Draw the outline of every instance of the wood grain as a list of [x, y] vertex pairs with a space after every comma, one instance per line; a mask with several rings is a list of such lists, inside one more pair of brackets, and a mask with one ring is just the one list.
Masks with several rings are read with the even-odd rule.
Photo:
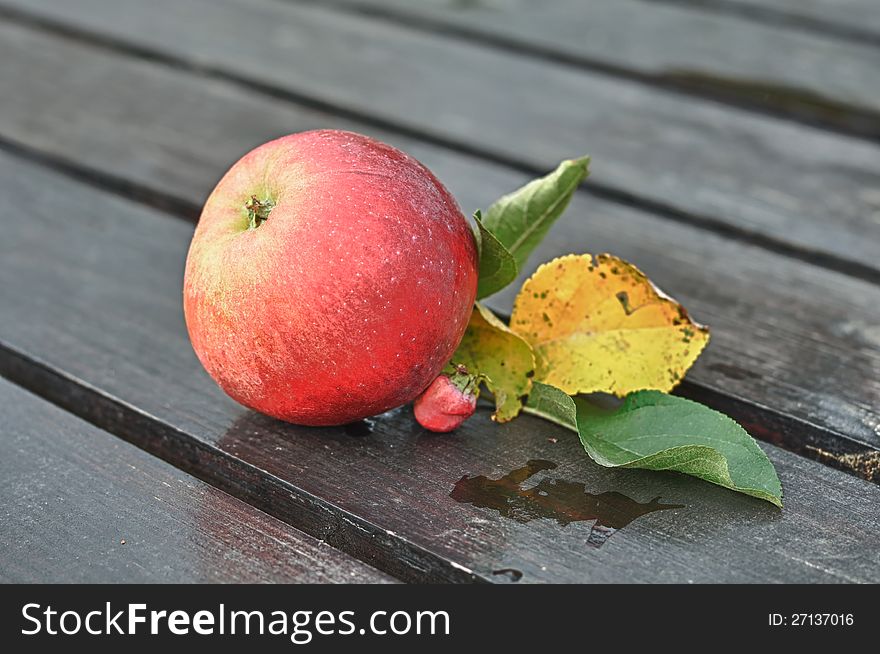
[[[870, 545], [880, 522], [880, 488], [771, 446], [764, 446], [782, 478], [788, 507], [781, 513], [768, 504], [681, 475], [604, 469], [588, 461], [574, 435], [528, 416], [503, 426], [492, 424], [485, 409], [453, 435], [431, 435], [418, 428], [407, 407], [376, 418], [371, 434], [356, 437], [341, 428], [303, 429], [254, 414], [225, 397], [201, 369], [188, 344], [180, 309], [180, 281], [191, 225], [5, 156], [0, 156], [2, 197], [22, 194], [30, 199], [25, 213], [7, 203], [1, 210], [5, 236], [0, 245], [0, 278], [16, 282], [0, 284], [0, 367], [4, 374], [63, 406], [319, 538], [405, 580], [506, 581], [492, 572], [511, 567], [523, 573], [522, 581], [878, 581], [880, 552]], [[548, 521], [518, 522], [485, 508], [455, 502], [449, 495], [462, 475], [502, 476], [534, 458], [557, 463], [549, 478], [583, 484], [589, 493], [615, 492], [641, 504], [659, 496], [663, 503], [684, 506], [644, 515], [611, 536], [601, 548], [588, 545], [592, 526], [583, 522], [564, 526]]]
[[3, 418], [0, 434], [0, 548], [0, 580], [4, 583], [79, 583], [236, 582], [379, 583], [393, 580], [370, 567], [212, 487], [7, 382], [0, 379], [0, 412]]
[[640, 84], [537, 60], [323, 8], [266, 0], [249, 1], [159, 0], [153, 2], [81, 0], [59, 3], [46, 0], [5, 0], [0, 6], [28, 12], [81, 40], [101, 41], [105, 47], [234, 81], [254, 92], [306, 101], [492, 159], [533, 171], [552, 168], [560, 159], [588, 152], [595, 158], [592, 190], [625, 201], [648, 205], [672, 219], [693, 222], [807, 258], [876, 281], [880, 280], [875, 248], [880, 238], [877, 191], [880, 186], [880, 145], [665, 92]]
[[874, 0], [651, 0], [656, 4], [677, 4], [740, 17], [757, 22], [769, 23], [869, 44], [876, 46], [880, 35], [880, 13]]
[[[843, 456], [879, 447], [880, 345], [875, 329], [880, 320], [880, 299], [877, 287], [682, 225], [660, 220], [644, 212], [579, 193], [566, 214], [520, 276], [530, 274], [538, 263], [568, 252], [612, 252], [636, 263], [664, 289], [683, 301], [697, 319], [713, 327], [713, 342], [690, 376], [686, 393], [737, 417], [763, 438], [815, 457], [817, 448]], [[428, 164], [456, 195], [467, 213], [525, 182], [527, 175], [443, 148], [321, 112], [251, 94], [223, 81], [206, 80], [150, 63], [125, 59], [12, 26], [0, 26], [0, 88], [9, 88], [0, 117], [0, 133], [72, 166], [94, 182], [194, 216], [216, 180], [241, 154], [257, 144], [288, 132], [330, 126], [366, 132], [400, 146]], [[509, 311], [515, 286], [490, 302], [498, 310]], [[28, 76], [15, 62], [28, 60]], [[10, 180], [18, 176], [11, 165]]]
[[674, 4], [655, 3], [648, 7], [643, 0], [555, 0], [539, 3], [522, 0], [495, 0], [465, 4], [448, 0], [425, 0], [415, 3], [404, 0], [297, 0], [302, 4], [320, 4], [388, 20], [428, 31], [442, 31], [459, 38], [560, 63], [684, 91], [873, 138], [880, 138], [880, 48], [821, 35]]

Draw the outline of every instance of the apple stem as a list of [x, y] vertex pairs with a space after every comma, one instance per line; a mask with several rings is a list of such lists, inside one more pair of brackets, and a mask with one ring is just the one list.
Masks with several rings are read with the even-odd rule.
[[274, 205], [274, 203], [267, 199], [261, 202], [255, 195], [252, 195], [250, 200], [244, 205], [248, 213], [249, 229], [255, 229], [266, 221]]

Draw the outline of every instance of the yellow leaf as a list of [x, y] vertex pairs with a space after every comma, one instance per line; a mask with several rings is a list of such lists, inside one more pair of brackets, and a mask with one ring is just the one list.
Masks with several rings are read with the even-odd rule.
[[608, 392], [620, 396], [642, 389], [670, 390], [678, 384], [708, 342], [709, 329], [692, 321], [683, 307], [656, 288], [641, 271], [631, 264], [607, 253], [595, 257], [588, 254], [563, 256], [543, 265], [525, 283], [516, 299], [510, 328], [529, 342], [535, 353], [537, 366], [536, 379], [570, 393]]
[[509, 421], [518, 415], [531, 388], [535, 367], [535, 357], [527, 342], [512, 332], [507, 326], [480, 303], [476, 303], [467, 329], [460, 345], [452, 359], [452, 363], [466, 366], [470, 373], [484, 376], [486, 384], [495, 397], [496, 409], [493, 419], [500, 422]]

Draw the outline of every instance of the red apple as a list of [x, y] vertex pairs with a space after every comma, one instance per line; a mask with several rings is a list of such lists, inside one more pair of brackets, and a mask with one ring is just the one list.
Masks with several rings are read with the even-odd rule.
[[283, 137], [256, 148], [236, 163], [221, 180], [206, 202], [189, 250], [184, 283], [184, 312], [192, 345], [203, 366], [226, 393], [245, 406], [286, 421], [306, 425], [337, 425], [374, 415], [411, 401], [431, 383], [454, 353], [467, 325], [477, 290], [478, 260], [473, 234], [453, 197], [425, 166], [399, 150], [356, 133], [320, 129]]
[[437, 377], [422, 394], [417, 397], [414, 403], [414, 414], [418, 423], [427, 430], [440, 433], [452, 431], [474, 414], [477, 401], [477, 389], [476, 382], [464, 376], [459, 376], [455, 381], [445, 374]]

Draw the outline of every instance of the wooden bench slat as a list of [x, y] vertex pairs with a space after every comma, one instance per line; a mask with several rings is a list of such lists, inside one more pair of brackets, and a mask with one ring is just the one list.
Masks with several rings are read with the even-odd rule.
[[441, 31], [503, 49], [685, 91], [874, 138], [880, 137], [880, 48], [738, 18], [679, 5], [659, 3], [647, 4], [642, 0], [555, 0], [546, 4], [522, 0], [501, 0], [463, 5], [444, 0], [425, 0], [415, 3], [404, 0], [307, 0], [307, 4], [327, 5], [409, 25], [428, 31]]
[[[762, 438], [813, 456], [817, 447], [842, 456], [880, 447], [878, 404], [878, 343], [872, 327], [880, 321], [880, 299], [877, 287], [682, 225], [659, 220], [646, 213], [580, 193], [522, 275], [530, 274], [538, 263], [567, 252], [609, 251], [633, 261], [714, 330], [713, 342], [688, 378], [700, 388], [688, 386], [683, 390], [736, 416]], [[258, 143], [287, 132], [327, 126], [355, 129], [392, 142], [423, 160], [448, 184], [468, 212], [523, 183], [527, 176], [455, 152], [299, 106], [275, 102], [222, 82], [206, 80], [145, 62], [129, 60], [11, 26], [0, 26], [0, 87], [16, 89], [5, 97], [0, 130], [33, 148], [117, 180], [127, 194], [131, 185], [156, 191], [159, 203], [183, 205], [192, 216], [223, 171], [240, 155]], [[514, 287], [490, 302], [503, 312], [510, 309]], [[773, 407], [782, 423], [768, 424], [771, 412], [756, 410], [749, 402]], [[27, 75], [10, 62], [28, 58]]]
[[880, 149], [878, 145], [616, 79], [511, 54], [316, 7], [277, 2], [157, 0], [148, 4], [127, 0], [110, 3], [81, 0], [59, 3], [46, 0], [5, 0], [0, 6], [13, 7], [65, 24], [61, 31], [84, 30], [129, 52], [215, 75], [232, 77], [255, 91], [298, 97], [376, 120], [534, 171], [554, 166], [562, 158], [588, 152], [595, 158], [592, 188], [604, 194], [653, 206], [675, 220], [693, 221], [784, 249], [794, 247], [800, 256], [877, 281], [880, 277], [875, 248], [880, 236], [877, 189], [880, 184]]
[[0, 545], [3, 551], [0, 582], [84, 583], [231, 582], [385, 583], [394, 579], [275, 519], [17, 387], [0, 378], [0, 478]]
[[745, 17], [758, 22], [769, 22], [874, 45], [880, 37], [880, 15], [874, 0], [653, 0], [658, 3], [681, 4]]
[[[420, 430], [407, 407], [376, 418], [371, 435], [353, 436], [341, 428], [311, 429], [292, 426], [249, 412], [224, 396], [201, 369], [186, 338], [180, 307], [182, 264], [192, 228], [188, 224], [3, 155], [0, 159], [0, 182], [4, 198], [18, 192], [29, 199], [26, 213], [9, 204], [1, 209], [5, 234], [0, 244], [0, 278], [16, 282], [0, 284], [0, 371], [51, 399], [341, 549], [407, 580], [510, 580], [493, 572], [510, 568], [523, 572], [522, 581], [877, 581], [880, 577], [880, 550], [869, 546], [880, 523], [880, 487], [770, 446], [765, 446], [785, 486], [787, 508], [781, 513], [768, 504], [678, 474], [606, 470], [588, 460], [574, 435], [527, 415], [501, 427], [490, 422], [486, 408], [453, 435], [431, 435]], [[612, 534], [585, 521], [563, 526], [549, 519], [519, 523], [491, 509], [455, 501], [449, 496], [462, 476], [484, 475], [496, 479], [537, 459], [555, 463], [558, 467], [540, 474], [579, 485], [592, 496], [573, 498], [577, 511], [590, 511], [597, 494], [614, 493], [626, 516], [651, 500], [682, 507], [649, 512]], [[563, 502], [557, 510], [570, 516], [572, 507]]]

